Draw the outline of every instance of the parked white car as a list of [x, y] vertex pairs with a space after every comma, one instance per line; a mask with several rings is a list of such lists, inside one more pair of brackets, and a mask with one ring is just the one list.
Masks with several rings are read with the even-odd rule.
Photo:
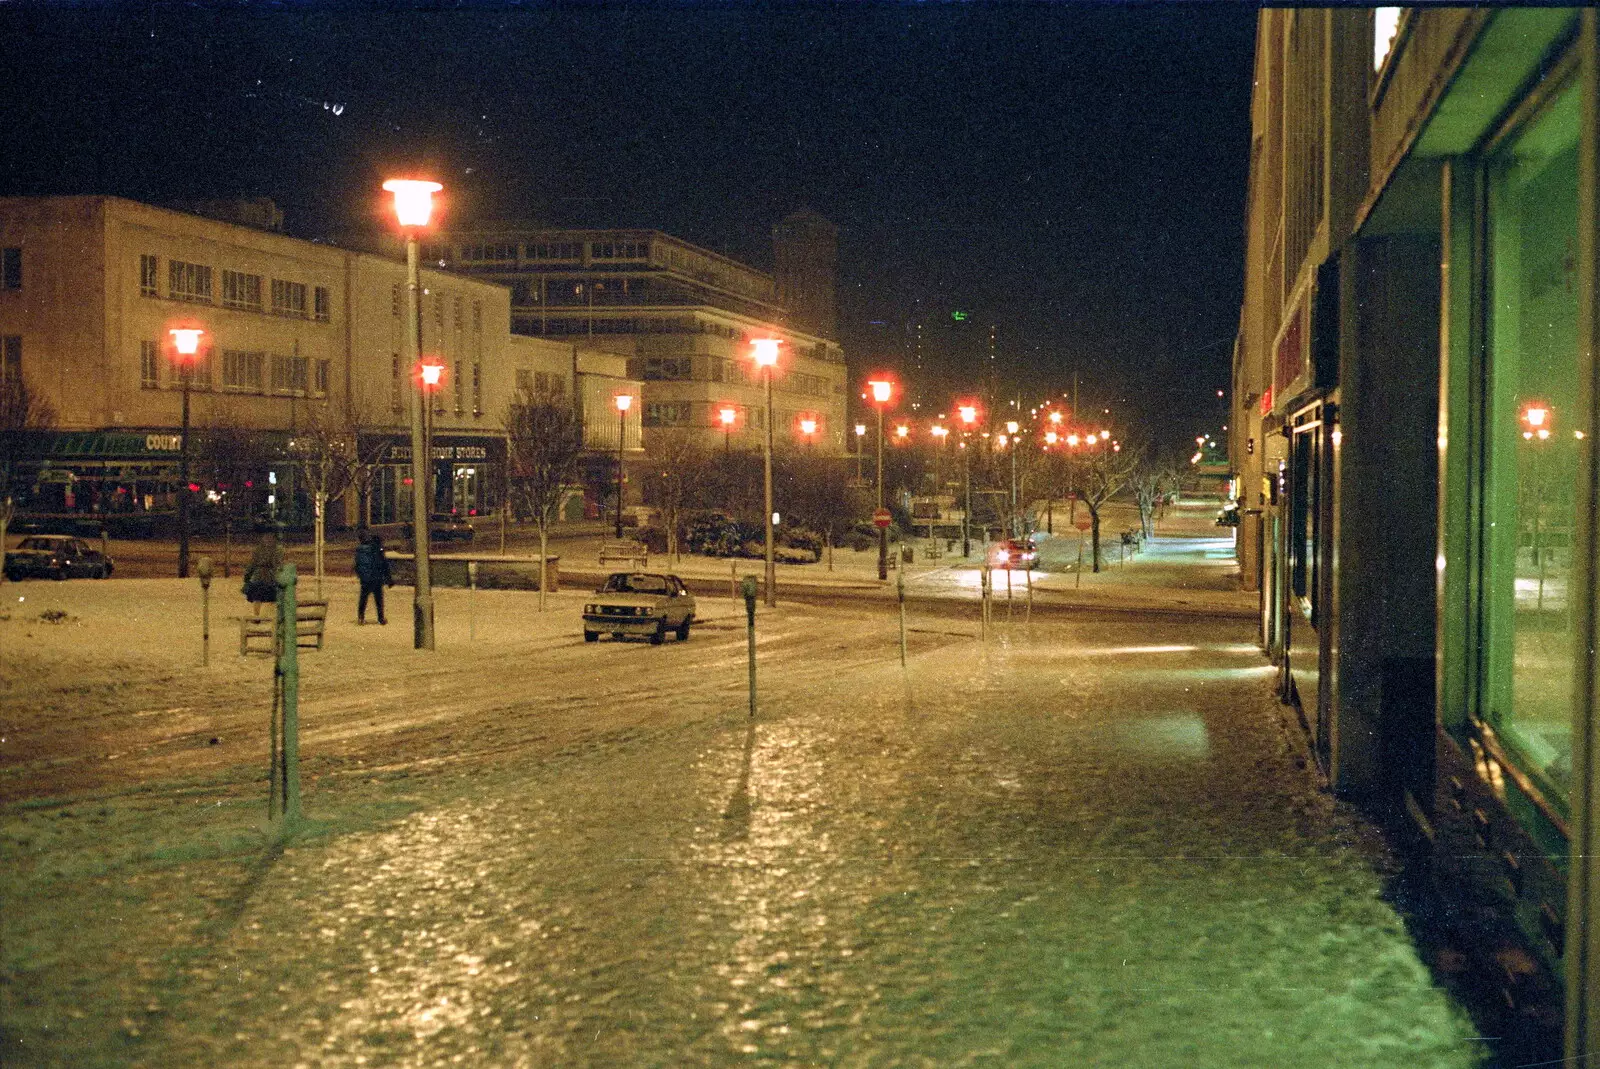
[[674, 631], [679, 641], [687, 640], [695, 617], [696, 601], [676, 575], [636, 572], [612, 573], [582, 611], [585, 642], [595, 642], [603, 632], [618, 638], [631, 635], [648, 637], [653, 644], [662, 644], [667, 631]]

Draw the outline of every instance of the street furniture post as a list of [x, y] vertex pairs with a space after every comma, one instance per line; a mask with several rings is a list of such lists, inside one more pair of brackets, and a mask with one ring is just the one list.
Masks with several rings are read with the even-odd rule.
[[754, 576], [746, 576], [741, 583], [741, 589], [745, 604], [747, 619], [748, 674], [749, 688], [749, 716], [753, 719], [756, 714], [756, 697], [757, 691], [756, 666], [755, 618], [757, 585]]
[[202, 590], [202, 667], [209, 665], [209, 588], [213, 573], [213, 565], [209, 556], [201, 556], [197, 563], [196, 571]]
[[897, 570], [897, 593], [899, 608], [900, 660], [903, 670], [906, 666], [907, 658], [907, 648], [904, 569]]
[[282, 813], [287, 827], [300, 819], [300, 781], [298, 763], [298, 687], [297, 574], [295, 564], [284, 563], [277, 574], [278, 595], [277, 604], [277, 650], [276, 673], [282, 692], [281, 715], [281, 767], [277, 771], [280, 776]]

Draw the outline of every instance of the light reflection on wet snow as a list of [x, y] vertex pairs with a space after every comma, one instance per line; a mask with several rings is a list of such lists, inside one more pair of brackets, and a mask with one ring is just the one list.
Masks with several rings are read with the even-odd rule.
[[691, 848], [696, 860], [716, 874], [705, 890], [734, 929], [714, 970], [735, 994], [719, 1026], [724, 1039], [739, 1053], [757, 1053], [762, 1035], [775, 1039], [790, 1034], [792, 1025], [781, 1006], [790, 983], [787, 974], [797, 940], [812, 956], [826, 938], [829, 919], [812, 900], [832, 870], [829, 833], [817, 827], [811, 815], [822, 806], [824, 761], [815, 733], [793, 722], [753, 724], [744, 734], [744, 747], [707, 755], [697, 766], [699, 790], [711, 796], [727, 795], [729, 784], [735, 784], [722, 815], [724, 825], [719, 835], [698, 837]]

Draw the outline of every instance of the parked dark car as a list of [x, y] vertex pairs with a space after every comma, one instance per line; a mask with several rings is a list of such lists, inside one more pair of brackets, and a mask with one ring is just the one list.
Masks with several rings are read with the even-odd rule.
[[57, 535], [33, 535], [23, 539], [16, 550], [5, 552], [4, 573], [13, 582], [29, 576], [47, 577], [59, 580], [74, 577], [106, 578], [112, 573], [114, 566], [110, 558], [90, 546], [83, 539]]
[[[475, 535], [474, 529], [464, 518], [448, 513], [435, 513], [429, 518], [429, 542], [462, 541], [471, 542]], [[412, 525], [408, 523], [405, 527], [406, 538], [411, 539]]]

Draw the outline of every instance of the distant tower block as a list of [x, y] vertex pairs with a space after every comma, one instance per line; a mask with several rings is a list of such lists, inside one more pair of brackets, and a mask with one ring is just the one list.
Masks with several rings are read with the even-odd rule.
[[773, 227], [773, 239], [777, 301], [789, 314], [788, 326], [827, 340], [836, 339], [835, 279], [837, 256], [837, 228], [816, 212], [802, 210], [789, 215]]

